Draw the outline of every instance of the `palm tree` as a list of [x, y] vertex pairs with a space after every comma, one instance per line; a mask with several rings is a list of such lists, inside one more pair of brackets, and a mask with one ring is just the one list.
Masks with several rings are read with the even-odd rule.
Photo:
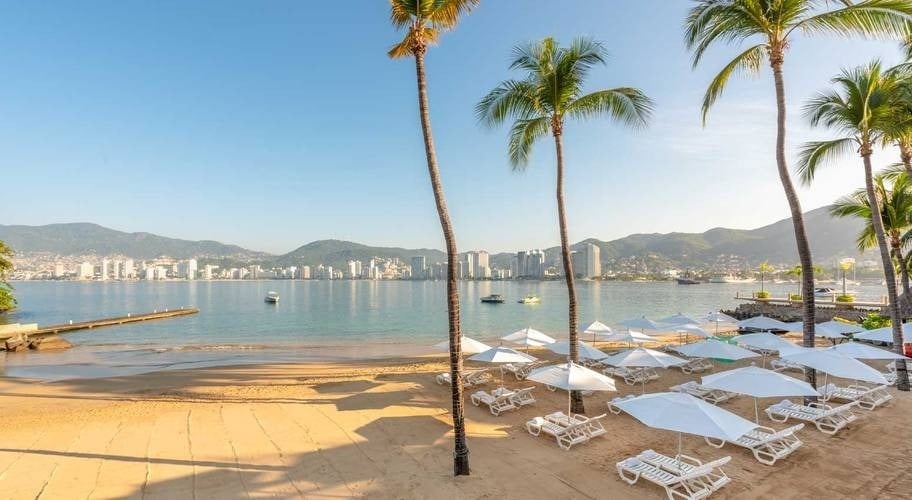
[[[840, 132], [842, 136], [834, 140], [811, 142], [801, 148], [798, 166], [798, 173], [806, 184], [810, 183], [821, 166], [852, 150], [857, 150], [861, 157], [864, 169], [865, 190], [871, 212], [871, 220], [877, 245], [880, 251], [887, 287], [894, 339], [894, 349], [901, 354], [903, 341], [900, 308], [896, 286], [895, 273], [887, 240], [871, 163], [873, 148], [883, 140], [891, 110], [890, 96], [897, 82], [895, 75], [883, 71], [878, 60], [864, 66], [844, 71], [832, 80], [837, 89], [821, 93], [807, 104], [806, 111], [813, 126], [821, 125]], [[906, 391], [910, 390], [905, 363], [901, 367], [897, 365], [897, 388]]]
[[431, 125], [425, 68], [425, 55], [428, 47], [438, 41], [441, 32], [455, 28], [461, 15], [466, 14], [477, 5], [479, 0], [390, 0], [392, 24], [398, 29], [406, 29], [405, 37], [388, 51], [390, 58], [414, 57], [416, 69], [419, 113], [425, 148], [427, 167], [446, 246], [448, 267], [447, 278], [447, 294], [452, 411], [455, 438], [454, 475], [470, 475], [463, 410], [462, 362], [459, 299], [457, 284], [458, 255], [454, 233], [448, 212], [438, 167]]
[[[838, 8], [827, 10], [828, 2], [817, 0], [695, 0], [697, 4], [690, 10], [685, 25], [687, 46], [694, 52], [693, 66], [697, 66], [708, 48], [717, 43], [732, 44], [751, 40], [755, 42], [726, 65], [712, 81], [705, 94], [702, 107], [704, 125], [708, 111], [722, 93], [731, 75], [736, 72], [758, 73], [765, 59], [771, 66], [776, 94], [777, 122], [776, 159], [778, 174], [790, 208], [800, 263], [802, 267], [802, 291], [804, 315], [803, 339], [805, 347], [813, 347], [815, 313], [813, 264], [799, 199], [790, 176], [785, 154], [786, 104], [784, 91], [783, 62], [792, 36], [801, 33], [808, 35], [824, 34], [893, 37], [907, 40], [912, 18], [912, 3], [904, 0], [862, 0], [857, 2], [841, 1]], [[815, 372], [807, 369], [806, 378], [812, 384], [816, 383]]]
[[[893, 177], [892, 187], [885, 185], [888, 179], [884, 176], [877, 176], [874, 181], [877, 197], [880, 202], [880, 211], [887, 241], [893, 258], [900, 272], [904, 296], [909, 294], [910, 286], [909, 273], [903, 249], [908, 242], [912, 228], [912, 186], [907, 175], [904, 173]], [[871, 218], [872, 214], [866, 190], [860, 189], [852, 194], [839, 199], [830, 208], [830, 213], [837, 217], [854, 217], [863, 220], [865, 224], [856, 240], [859, 251], [863, 252], [877, 246], [877, 241], [874, 226]]]
[[[514, 47], [510, 69], [524, 72], [522, 79], [512, 79], [501, 82], [477, 104], [476, 111], [480, 122], [490, 126], [498, 125], [508, 120], [513, 120], [508, 145], [510, 163], [515, 171], [522, 171], [527, 165], [535, 142], [550, 133], [555, 143], [557, 173], [556, 190], [563, 271], [569, 296], [569, 320], [570, 360], [578, 362], [577, 329], [577, 305], [563, 192], [564, 173], [563, 136], [566, 121], [603, 117], [614, 119], [634, 128], [645, 126], [651, 113], [652, 103], [639, 89], [624, 87], [600, 90], [584, 94], [583, 87], [586, 78], [593, 66], [605, 64], [606, 50], [601, 43], [586, 37], [576, 39], [568, 47], [562, 47], [551, 37]], [[571, 411], [581, 414], [584, 410], [581, 395], [575, 391], [571, 396]]]
[[6, 280], [13, 267], [12, 259], [14, 255], [13, 250], [4, 242], [0, 240], [0, 314], [4, 313], [16, 307], [16, 301], [13, 295], [12, 288]]
[[758, 269], [760, 277], [761, 293], [765, 292], [764, 291], [764, 279], [766, 274], [773, 272], [776, 269], [766, 261], [762, 261], [759, 266]]

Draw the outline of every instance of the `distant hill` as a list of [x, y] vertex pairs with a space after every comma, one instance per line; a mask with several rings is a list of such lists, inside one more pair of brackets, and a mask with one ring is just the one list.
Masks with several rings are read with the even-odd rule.
[[16, 252], [48, 252], [60, 255], [77, 255], [86, 254], [109, 255], [119, 254], [139, 259], [150, 259], [162, 256], [167, 256], [180, 259], [195, 258], [229, 258], [241, 260], [261, 259], [269, 254], [248, 250], [238, 246], [224, 244], [214, 241], [191, 241], [164, 237], [144, 232], [130, 233], [114, 230], [90, 223], [65, 223], [39, 226], [7, 225], [0, 225], [0, 240], [7, 242]]
[[[147, 233], [126, 233], [87, 223], [72, 223], [41, 226], [22, 226], [0, 225], [0, 239], [7, 242], [18, 252], [48, 252], [63, 255], [95, 254], [102, 255], [120, 254], [140, 259], [168, 256], [182, 259], [194, 257], [239, 264], [254, 261], [267, 265], [329, 265], [340, 267], [350, 260], [366, 261], [373, 257], [398, 258], [407, 263], [413, 256], [425, 256], [429, 263], [445, 261], [445, 253], [435, 249], [410, 249], [395, 247], [378, 247], [340, 240], [320, 240], [309, 243], [283, 255], [276, 256], [214, 241], [191, 241], [169, 238]], [[576, 249], [589, 242], [600, 247], [603, 264], [625, 258], [651, 255], [672, 265], [691, 266], [710, 264], [723, 255], [736, 255], [752, 262], [769, 261], [775, 264], [795, 264], [797, 260], [791, 219], [784, 219], [769, 225], [751, 230], [716, 228], [700, 233], [634, 234], [611, 241], [587, 239], [572, 246]], [[854, 218], [836, 219], [829, 216], [827, 206], [805, 213], [805, 222], [816, 262], [831, 262], [834, 257], [856, 255], [855, 238], [861, 228], [862, 222]], [[509, 267], [514, 253], [499, 253], [491, 256], [492, 266]], [[559, 263], [559, 246], [545, 249], [547, 264]], [[551, 230], [556, 234], [556, 228], [543, 227], [543, 231]]]
[[351, 260], [367, 261], [373, 257], [398, 258], [408, 263], [413, 256], [425, 256], [429, 264], [445, 261], [446, 254], [440, 250], [428, 249], [409, 249], [394, 247], [376, 247], [339, 240], [320, 240], [309, 243], [281, 256], [275, 257], [275, 262], [280, 265], [316, 265], [321, 264], [341, 267]]

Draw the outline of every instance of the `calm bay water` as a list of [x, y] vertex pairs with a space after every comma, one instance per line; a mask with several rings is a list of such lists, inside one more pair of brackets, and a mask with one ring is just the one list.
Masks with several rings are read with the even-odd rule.
[[[20, 308], [0, 321], [47, 325], [188, 306], [200, 307], [199, 315], [77, 332], [66, 335], [78, 347], [62, 353], [5, 354], [4, 368], [7, 375], [52, 378], [129, 374], [153, 370], [224, 364], [380, 357], [431, 352], [427, 346], [446, 339], [445, 283], [426, 281], [201, 281], [193, 282], [21, 282], [15, 284]], [[567, 336], [567, 293], [563, 282], [461, 282], [463, 332], [468, 336], [489, 341], [529, 325], [558, 338]], [[684, 287], [673, 282], [579, 282], [580, 321], [584, 324], [597, 319], [609, 325], [644, 314], [655, 319], [679, 312], [698, 314], [737, 306], [736, 293], [748, 294], [759, 289], [759, 284], [704, 284]], [[883, 293], [880, 287], [854, 287], [862, 300], [876, 299]], [[508, 302], [500, 305], [482, 304], [479, 298], [492, 293], [503, 294]], [[795, 290], [796, 285], [767, 284], [775, 297]], [[529, 293], [541, 297], [540, 305], [523, 305], [515, 302]], [[279, 305], [266, 304], [262, 298], [273, 289], [282, 296]]]

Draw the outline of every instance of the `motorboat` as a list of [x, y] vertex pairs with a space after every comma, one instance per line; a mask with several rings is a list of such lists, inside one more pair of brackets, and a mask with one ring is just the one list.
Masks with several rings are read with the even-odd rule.
[[709, 283], [724, 283], [728, 284], [739, 283], [753, 283], [757, 281], [753, 278], [737, 278], [730, 274], [726, 276], [715, 276], [709, 279]]
[[265, 298], [265, 302], [271, 304], [276, 304], [279, 302], [279, 298], [280, 298], [278, 293], [273, 291], [269, 291], [271, 292], [268, 292]]
[[677, 284], [682, 285], [695, 285], [700, 284], [700, 281], [690, 278], [677, 278]]
[[531, 294], [527, 295], [518, 301], [518, 303], [523, 304], [536, 304], [540, 303], [540, 298], [534, 295]]
[[506, 302], [503, 296], [499, 294], [492, 294], [481, 298], [481, 302], [484, 303], [500, 304]]
[[836, 295], [838, 291], [832, 288], [826, 287], [820, 287], [814, 289], [814, 293], [815, 297], [820, 297], [831, 298]]

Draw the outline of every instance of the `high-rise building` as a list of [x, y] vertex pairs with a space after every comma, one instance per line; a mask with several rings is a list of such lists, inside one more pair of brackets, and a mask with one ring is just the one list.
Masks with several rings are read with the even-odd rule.
[[461, 267], [459, 278], [464, 279], [474, 279], [475, 265], [475, 257], [474, 253], [470, 252], [466, 253], [462, 262], [465, 263]]
[[491, 277], [488, 252], [482, 250], [482, 251], [469, 252], [466, 256], [471, 257], [471, 261], [467, 258], [467, 262], [472, 262], [472, 278], [477, 279], [486, 279]]
[[528, 252], [527, 259], [525, 277], [533, 279], [543, 279], [545, 268], [545, 259], [544, 253], [540, 250], [533, 250]]
[[178, 278], [190, 280], [196, 279], [198, 268], [198, 264], [196, 259], [191, 259], [179, 262], [177, 266], [177, 272]]
[[514, 276], [520, 278], [524, 278], [528, 276], [528, 252], [524, 251], [518, 251], [516, 257], [516, 270]]
[[100, 281], [104, 281], [108, 279], [110, 265], [110, 261], [107, 259], [102, 259], [100, 269]]
[[123, 262], [119, 260], [112, 261], [112, 271], [111, 269], [112, 278], [117, 279], [121, 279], [122, 275], [122, 270]]
[[58, 262], [59, 263], [55, 263], [53, 278], [59, 278], [63, 277], [66, 273], [65, 268], [63, 264]]
[[122, 278], [126, 279], [130, 279], [135, 277], [135, 268], [133, 259], [125, 259], [122, 272]]
[[248, 269], [249, 273], [248, 274], [248, 278], [251, 279], [259, 279], [259, 275], [261, 270], [259, 265], [251, 265]]
[[353, 279], [357, 279], [361, 278], [362, 270], [362, 265], [361, 261], [348, 261], [348, 274], [349, 278]]
[[411, 279], [416, 280], [424, 280], [428, 278], [427, 271], [427, 262], [425, 256], [413, 256], [411, 259]]
[[77, 279], [92, 279], [94, 276], [94, 265], [88, 262], [82, 262], [77, 268], [76, 275]]
[[311, 279], [311, 267], [307, 265], [305, 265], [300, 267], [300, 278], [303, 279]]
[[586, 278], [596, 278], [601, 277], [600, 252], [600, 248], [592, 243], [586, 245], [587, 262], [586, 269]]

